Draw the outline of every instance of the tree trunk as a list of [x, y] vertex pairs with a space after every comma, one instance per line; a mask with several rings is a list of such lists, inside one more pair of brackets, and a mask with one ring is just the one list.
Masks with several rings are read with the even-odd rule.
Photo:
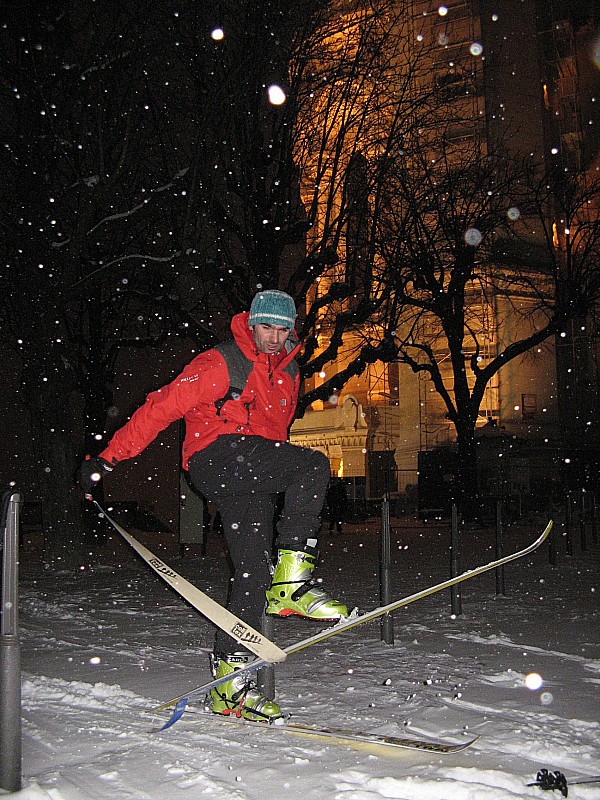
[[478, 512], [479, 489], [478, 484], [477, 453], [474, 424], [467, 422], [457, 426], [457, 439], [459, 456], [458, 495], [458, 507], [464, 521], [472, 522], [477, 518]]
[[78, 444], [81, 440], [81, 414], [74, 399], [73, 382], [68, 360], [57, 343], [46, 343], [44, 348], [32, 346], [33, 357], [26, 359], [23, 385], [25, 401], [31, 413], [36, 463], [42, 506], [46, 563], [56, 569], [73, 567], [81, 557], [83, 545], [83, 496], [74, 483], [78, 460]]

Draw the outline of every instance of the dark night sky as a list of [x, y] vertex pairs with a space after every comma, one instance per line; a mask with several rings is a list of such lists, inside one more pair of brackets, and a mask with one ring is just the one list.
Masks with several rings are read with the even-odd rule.
[[555, 9], [560, 11], [576, 25], [583, 24], [589, 19], [590, 15], [594, 15], [597, 21], [599, 14], [597, 0], [555, 0]]

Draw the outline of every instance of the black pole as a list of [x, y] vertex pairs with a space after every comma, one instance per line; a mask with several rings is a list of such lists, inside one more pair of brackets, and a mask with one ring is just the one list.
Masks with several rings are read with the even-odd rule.
[[[381, 514], [380, 568], [380, 601], [382, 606], [390, 603], [392, 599], [391, 594], [391, 540], [390, 517], [390, 504], [386, 496], [382, 499]], [[385, 614], [381, 619], [381, 640], [390, 645], [394, 645], [394, 626], [392, 614]]]
[[0, 631], [0, 683], [2, 687], [0, 694], [0, 787], [10, 792], [20, 791], [21, 787], [21, 695], [20, 650], [18, 627], [18, 555], [20, 495], [13, 492], [8, 500], [6, 520], [2, 522], [3, 533], [2, 574], [2, 605]]
[[[275, 667], [272, 663], [258, 670], [257, 681], [259, 690], [267, 697], [271, 699], [275, 699]], [[262, 620], [262, 633], [268, 639], [273, 640], [274, 632], [274, 618], [264, 613]]]
[[[549, 565], [556, 566], [558, 561], [557, 554], [557, 541], [558, 529], [556, 525], [553, 529], [548, 542]], [[548, 500], [548, 510], [547, 519], [552, 519], [553, 504], [551, 495]]]
[[[456, 505], [452, 504], [451, 529], [451, 577], [457, 577], [460, 573], [460, 559], [459, 544], [460, 540], [459, 535], [458, 514]], [[451, 606], [452, 614], [459, 615], [462, 613], [461, 588], [458, 584], [451, 587]]]
[[566, 511], [565, 515], [566, 533], [566, 556], [573, 556], [572, 526], [573, 513], [572, 512], [572, 499], [571, 492], [568, 492], [566, 498]]
[[[497, 560], [503, 557], [503, 532], [502, 509], [502, 501], [498, 499], [496, 506], [496, 543], [495, 548]], [[505, 584], [505, 573], [504, 566], [500, 566], [495, 570], [496, 586], [496, 594], [506, 595]]]
[[587, 536], [586, 527], [587, 523], [586, 516], [586, 492], [583, 488], [581, 492], [580, 519], [580, 539], [582, 552], [587, 551]]

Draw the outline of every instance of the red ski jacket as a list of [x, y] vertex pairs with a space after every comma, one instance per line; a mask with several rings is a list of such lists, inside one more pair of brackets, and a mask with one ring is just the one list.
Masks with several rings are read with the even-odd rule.
[[230, 383], [227, 362], [217, 349], [205, 351], [192, 360], [175, 380], [147, 396], [146, 401], [114, 435], [99, 456], [112, 464], [138, 455], [171, 423], [181, 418], [185, 420], [186, 432], [182, 450], [182, 466], [187, 469], [189, 459], [196, 452], [205, 448], [220, 435], [229, 434], [254, 435], [277, 441], [286, 441], [296, 408], [299, 389], [298, 369], [288, 369], [301, 346], [292, 334], [281, 352], [273, 356], [258, 351], [248, 324], [248, 311], [232, 317], [231, 328], [234, 339], [244, 356], [252, 362], [251, 371], [241, 394], [220, 403], [228, 394]]

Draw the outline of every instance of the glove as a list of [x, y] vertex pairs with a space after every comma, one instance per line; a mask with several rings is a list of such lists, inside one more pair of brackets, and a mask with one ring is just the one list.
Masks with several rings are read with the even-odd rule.
[[90, 493], [93, 489], [105, 475], [113, 470], [113, 466], [103, 459], [99, 457], [94, 457], [86, 456], [86, 458], [82, 463], [79, 470], [79, 484], [85, 493]]

